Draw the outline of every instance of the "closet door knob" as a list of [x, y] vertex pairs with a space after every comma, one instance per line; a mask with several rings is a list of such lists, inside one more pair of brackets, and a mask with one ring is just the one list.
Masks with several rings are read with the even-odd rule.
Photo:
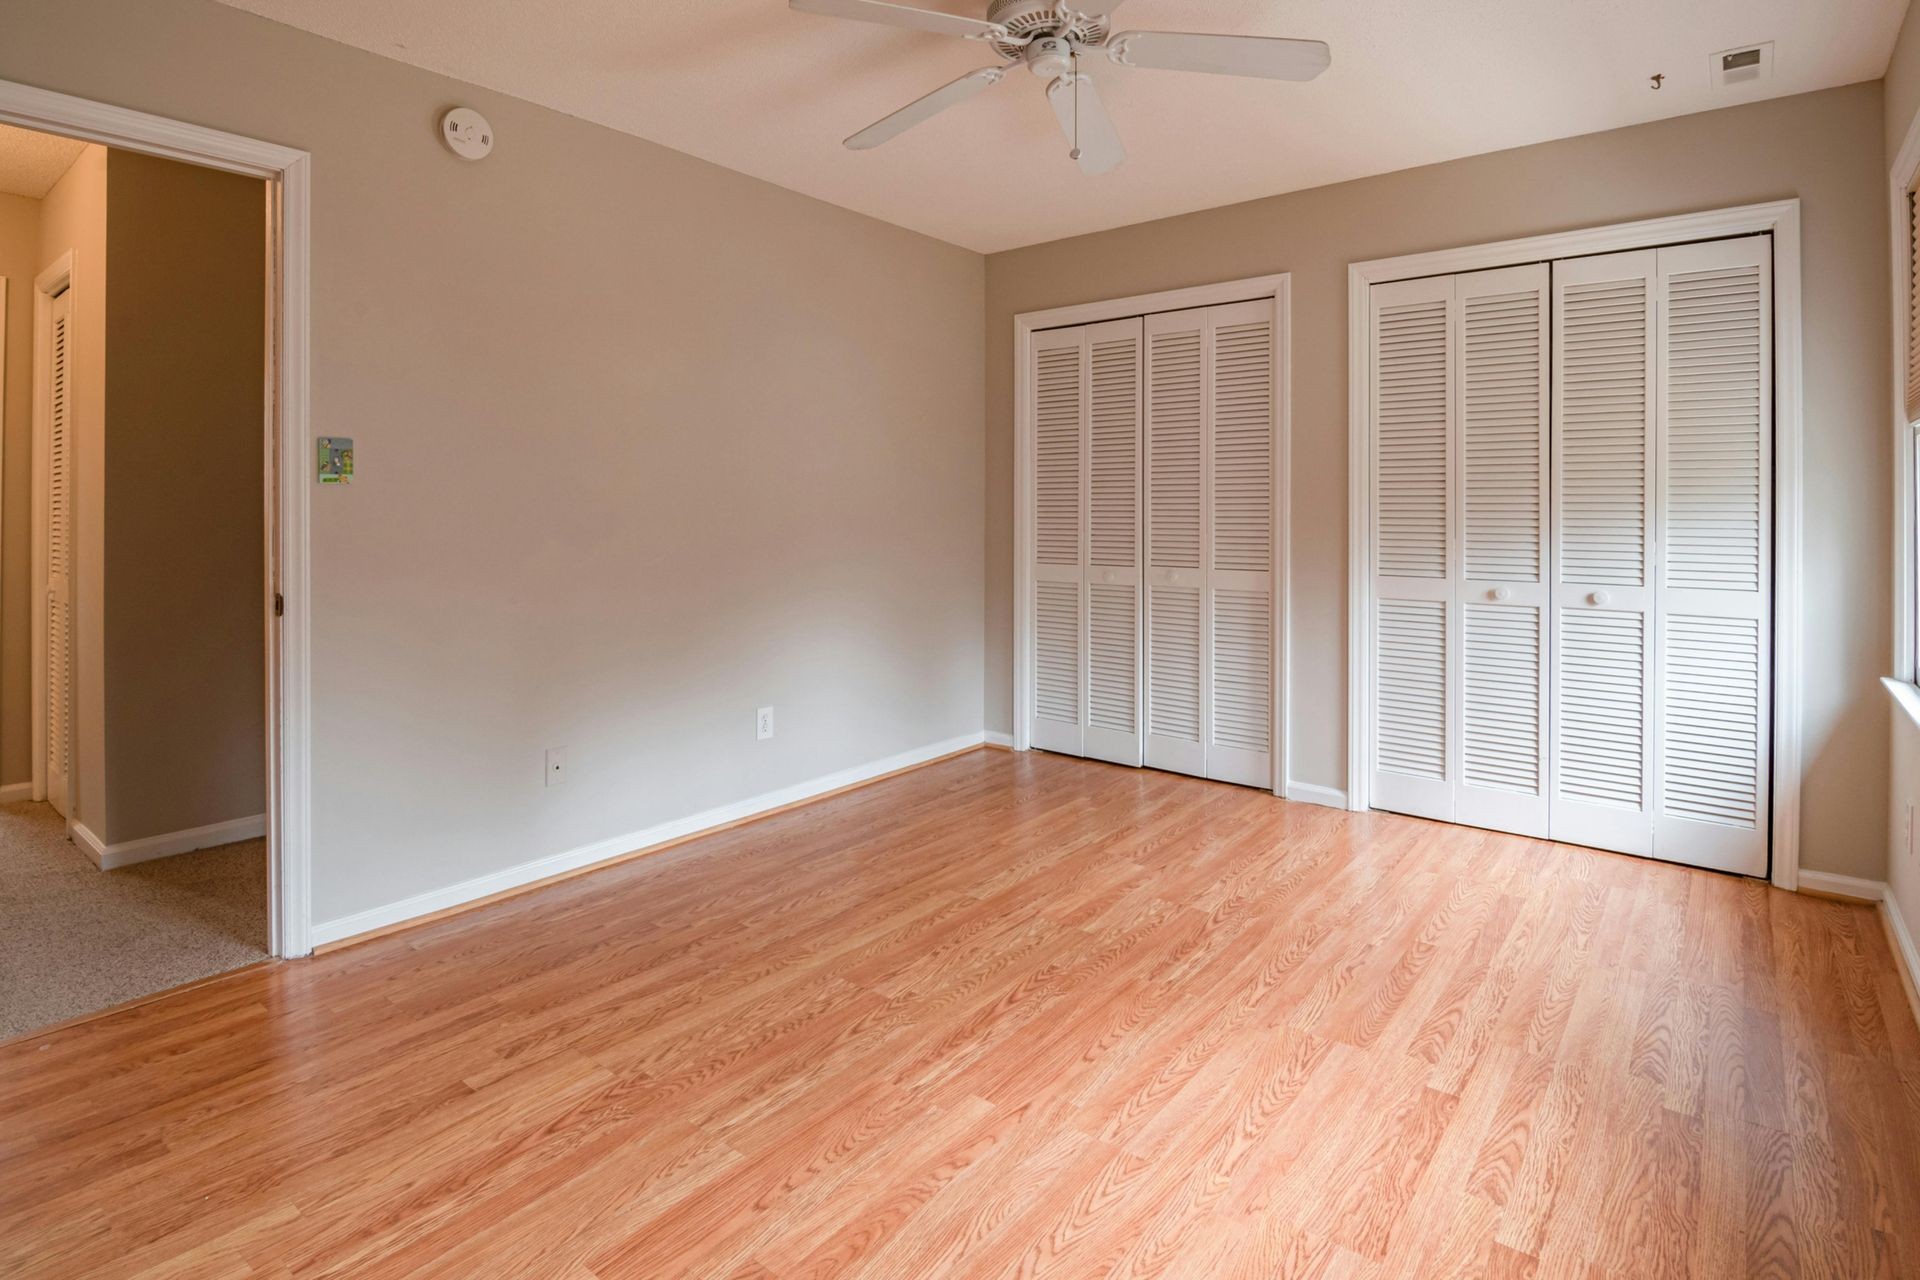
[[1488, 592], [1489, 599], [1496, 602], [1503, 602], [1509, 599], [1511, 595], [1510, 589], [1503, 587], [1497, 587]]
[[1597, 606], [1603, 606], [1609, 603], [1610, 597], [1608, 593], [1604, 591], [1595, 591], [1588, 595], [1587, 600], [1590, 605]]

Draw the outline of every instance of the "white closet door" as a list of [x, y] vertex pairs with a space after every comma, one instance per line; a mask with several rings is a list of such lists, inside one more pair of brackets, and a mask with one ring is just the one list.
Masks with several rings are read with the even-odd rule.
[[1651, 853], [1653, 800], [1654, 581], [1658, 515], [1654, 497], [1656, 253], [1642, 251], [1557, 262], [1554, 266], [1553, 640], [1551, 658], [1550, 826], [1553, 839], [1640, 854]]
[[71, 407], [71, 291], [56, 296], [51, 303], [48, 383], [47, 566], [45, 611], [46, 699], [46, 777], [48, 802], [63, 816], [67, 816], [72, 758], [72, 721], [73, 607], [72, 594], [73, 484]]
[[1372, 803], [1383, 809], [1444, 820], [1453, 818], [1452, 733], [1456, 562], [1453, 468], [1455, 402], [1452, 373], [1453, 279], [1445, 277], [1378, 285], [1370, 291], [1375, 346], [1372, 375], [1373, 447], [1373, 752]]
[[1208, 309], [1207, 521], [1209, 616], [1206, 776], [1247, 786], [1272, 787], [1273, 682], [1275, 421], [1274, 304], [1265, 300]]
[[1142, 322], [1137, 318], [1088, 327], [1086, 331], [1088, 368], [1087, 591], [1087, 716], [1084, 747], [1086, 756], [1134, 766], [1143, 764], [1141, 652], [1141, 366]]
[[1034, 449], [1033, 694], [1032, 743], [1039, 748], [1136, 765], [1142, 764], [1140, 548], [1141, 321], [1133, 319], [1036, 334], [1033, 340]]
[[1153, 767], [1200, 776], [1206, 775], [1207, 648], [1207, 420], [1210, 407], [1207, 312], [1194, 310], [1145, 317], [1146, 469], [1146, 724], [1145, 761]]
[[1033, 437], [1033, 683], [1031, 740], [1034, 747], [1079, 755], [1084, 753], [1086, 702], [1085, 540], [1088, 389], [1088, 336], [1085, 328], [1036, 333], [1032, 339]]
[[1771, 239], [1761, 236], [1660, 249], [1657, 264], [1658, 343], [1657, 493], [1661, 539], [1657, 607], [1652, 853], [1665, 859], [1750, 875], [1765, 875], [1768, 861], [1772, 494]]
[[1544, 263], [1510, 269], [1464, 274], [1456, 278], [1453, 311], [1458, 525], [1461, 539], [1458, 624], [1448, 646], [1457, 663], [1449, 721], [1460, 729], [1449, 751], [1452, 777], [1456, 778], [1454, 821], [1539, 837], [1548, 831], [1546, 710], [1548, 693], [1547, 419], [1549, 270]]
[[1274, 516], [1276, 416], [1275, 311], [1270, 300], [1146, 316], [1146, 763], [1155, 767], [1263, 788], [1273, 786], [1274, 682]]

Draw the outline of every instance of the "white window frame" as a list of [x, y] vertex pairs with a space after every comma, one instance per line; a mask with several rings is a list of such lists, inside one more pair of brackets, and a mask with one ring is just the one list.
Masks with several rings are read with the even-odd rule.
[[[1289, 494], [1291, 474], [1291, 329], [1290, 274], [1283, 273], [1017, 314], [1014, 323], [1015, 512], [1015, 568], [1013, 693], [1014, 721], [1010, 746], [1023, 751], [1031, 748], [1033, 634], [1032, 601], [1033, 480], [1032, 451], [1034, 426], [1031, 401], [1032, 335], [1038, 331], [1271, 297], [1275, 306], [1274, 365], [1277, 380], [1274, 502], [1272, 712], [1272, 792], [1285, 796], [1288, 789], [1290, 678], [1290, 557]], [[1320, 802], [1304, 792], [1297, 798]]]
[[311, 746], [309, 538], [310, 220], [310, 154], [304, 151], [0, 79], [0, 122], [257, 178], [265, 181], [269, 298], [262, 314], [268, 337], [263, 428], [266, 434], [266, 572], [262, 609], [277, 594], [283, 605], [276, 625], [264, 628], [267, 663], [269, 914], [270, 952], [291, 958], [311, 952]]
[[1920, 608], [1920, 546], [1920, 513], [1916, 507], [1916, 465], [1920, 465], [1919, 426], [1906, 418], [1905, 393], [1912, 273], [1909, 198], [1920, 178], [1920, 113], [1916, 113], [1890, 169], [1888, 188], [1892, 281], [1892, 344], [1891, 433], [1895, 468], [1893, 657], [1892, 678], [1910, 685], [1920, 678], [1920, 639], [1916, 610]]
[[1372, 439], [1371, 432], [1372, 320], [1369, 291], [1375, 283], [1756, 234], [1773, 236], [1775, 332], [1775, 430], [1774, 630], [1771, 883], [1785, 890], [1798, 889], [1802, 738], [1801, 669], [1802, 423], [1801, 247], [1799, 199], [1792, 199], [1354, 263], [1349, 266], [1349, 498], [1348, 805], [1352, 810], [1370, 809], [1371, 747], [1371, 613]]

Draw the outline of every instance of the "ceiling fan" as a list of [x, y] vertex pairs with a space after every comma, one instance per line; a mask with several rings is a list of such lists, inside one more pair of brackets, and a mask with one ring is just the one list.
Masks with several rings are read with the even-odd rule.
[[1122, 0], [1109, 0], [1094, 12], [1077, 11], [1061, 0], [992, 0], [984, 20], [872, 0], [789, 0], [794, 10], [962, 37], [990, 44], [1004, 61], [960, 77], [845, 139], [844, 145], [853, 150], [871, 149], [1001, 81], [1018, 64], [1047, 82], [1047, 95], [1084, 174], [1107, 173], [1125, 160], [1126, 151], [1090, 77], [1079, 69], [1081, 57], [1100, 55], [1123, 67], [1194, 71], [1296, 81], [1312, 80], [1330, 65], [1330, 51], [1325, 42], [1249, 36], [1147, 31], [1111, 32], [1111, 15]]

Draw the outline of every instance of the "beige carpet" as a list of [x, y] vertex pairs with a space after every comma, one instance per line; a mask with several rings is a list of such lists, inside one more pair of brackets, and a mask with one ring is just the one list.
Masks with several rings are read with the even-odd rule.
[[266, 848], [264, 840], [248, 841], [101, 872], [78, 846], [67, 842], [59, 815], [42, 802], [0, 805], [0, 1040], [267, 958]]

